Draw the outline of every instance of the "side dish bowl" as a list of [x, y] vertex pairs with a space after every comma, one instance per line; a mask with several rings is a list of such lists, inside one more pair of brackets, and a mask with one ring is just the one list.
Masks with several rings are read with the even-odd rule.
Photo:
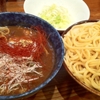
[[[73, 79], [83, 87], [89, 91], [99, 96], [100, 96], [100, 91], [99, 87], [100, 83], [99, 75], [100, 65], [98, 62], [99, 58], [99, 55], [95, 55], [99, 50], [98, 51], [99, 46], [98, 48], [99, 41], [98, 44], [96, 44], [94, 43], [100, 40], [100, 39], [97, 39], [100, 35], [100, 21], [98, 20], [85, 20], [74, 24], [65, 30], [62, 36], [63, 38], [64, 45], [65, 49], [64, 62], [63, 64], [66, 70]], [[94, 37], [95, 35], [97, 37]], [[96, 38], [94, 39], [92, 38]], [[92, 54], [93, 53], [95, 54]]]
[[29, 13], [40, 17], [46, 20], [53, 25], [56, 29], [60, 31], [64, 30], [71, 25], [79, 21], [84, 20], [88, 20], [90, 16], [90, 11], [87, 4], [83, 1], [85, 0], [62, 0], [64, 1], [60, 0], [42, 0], [44, 1], [38, 0], [25, 0], [23, 7], [24, 7], [24, 11], [27, 13]]
[[[48, 40], [51, 44], [54, 50], [55, 55], [54, 58], [55, 60], [54, 65], [51, 71], [52, 72], [47, 72], [50, 73], [46, 79], [39, 85], [37, 87], [30, 90], [24, 93], [16, 95], [8, 95], [10, 96], [4, 95], [0, 95], [0, 100], [4, 100], [17, 99], [29, 97], [33, 95], [49, 83], [56, 75], [60, 69], [62, 65], [63, 61], [64, 51], [63, 43], [61, 37], [56, 29], [47, 22], [40, 18], [36, 16], [29, 14], [24, 13], [10, 12], [2, 12], [4, 13], [0, 13], [0, 27], [7, 26], [19, 26], [26, 27], [37, 26], [41, 26], [42, 28], [45, 32], [45, 34], [48, 38]], [[46, 57], [45, 59], [47, 59]]]

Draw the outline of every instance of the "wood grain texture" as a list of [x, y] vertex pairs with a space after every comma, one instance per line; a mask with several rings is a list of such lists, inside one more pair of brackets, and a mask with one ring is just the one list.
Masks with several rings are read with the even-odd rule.
[[[61, 70], [59, 72], [53, 80], [45, 87], [38, 92], [38, 93], [31, 97], [24, 100], [100, 100], [100, 97], [96, 95], [91, 93], [85, 89], [72, 79], [67, 72], [63, 66], [62, 66]], [[84, 0], [87, 4], [90, 10], [90, 19], [100, 19], [100, 0]], [[8, 0], [6, 4], [7, 9], [8, 13], [9, 11], [12, 12], [24, 12], [23, 7], [24, 0]]]

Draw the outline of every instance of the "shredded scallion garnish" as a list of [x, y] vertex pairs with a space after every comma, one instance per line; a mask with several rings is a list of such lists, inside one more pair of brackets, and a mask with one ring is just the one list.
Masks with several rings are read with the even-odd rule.
[[39, 12], [39, 17], [40, 17], [47, 21], [57, 29], [64, 29], [68, 27], [69, 24], [70, 26], [71, 20], [72, 22], [71, 16], [68, 11], [67, 8], [65, 8], [61, 6], [55, 5], [57, 4], [53, 4], [50, 6], [44, 6], [44, 7], [40, 13]]

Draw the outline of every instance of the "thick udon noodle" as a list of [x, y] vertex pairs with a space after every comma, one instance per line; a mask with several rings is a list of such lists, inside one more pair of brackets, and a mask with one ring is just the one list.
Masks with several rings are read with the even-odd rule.
[[66, 52], [64, 57], [64, 61], [69, 69], [75, 77], [81, 81], [82, 82], [86, 84], [86, 86], [91, 87], [89, 88], [94, 88], [100, 91], [100, 22], [89, 22], [87, 23], [81, 24], [73, 26], [68, 32], [68, 33], [65, 34], [63, 39], [65, 50], [66, 48]]
[[[23, 57], [25, 56], [17, 57], [13, 56], [4, 52], [1, 52], [2, 47], [0, 44], [0, 95], [6, 95], [15, 94], [13, 95], [21, 93], [28, 91], [33, 88], [34, 88], [43, 82], [47, 77], [52, 68], [52, 65], [47, 62], [49, 62], [53, 64], [53, 61], [55, 60], [52, 59], [53, 53], [53, 50], [51, 46], [49, 51], [49, 49], [47, 45], [44, 49], [44, 46], [43, 48], [45, 52], [45, 55], [47, 56], [44, 56], [40, 59], [44, 59], [46, 57], [46, 59], [42, 62], [43, 64], [39, 63], [41, 62], [35, 61], [34, 62], [34, 58], [31, 56], [27, 56]], [[6, 37], [7, 34], [9, 37], [10, 31], [8, 27], [0, 27], [0, 40], [5, 39], [5, 41], [8, 41]], [[7, 42], [8, 44], [6, 45], [10, 45], [13, 48], [11, 45], [12, 44], [13, 46], [14, 42], [15, 41], [9, 41], [11, 42]], [[48, 67], [46, 68], [41, 65], [47, 66], [48, 65], [44, 65], [47, 63], [49, 64]], [[26, 45], [28, 45], [28, 41], [25, 41]], [[32, 45], [36, 47], [36, 43], [35, 41], [35, 45]], [[35, 80], [39, 80], [41, 81], [38, 81], [34, 82]], [[26, 35], [29, 34], [29, 32], [28, 34], [26, 30]], [[37, 51], [35, 50], [35, 48], [33, 52]], [[44, 77], [45, 78], [42, 78], [40, 77]], [[24, 29], [23, 33], [25, 31]], [[30, 40], [29, 43], [31, 43]], [[50, 45], [49, 42], [48, 45]], [[48, 51], [49, 53], [46, 52]], [[45, 60], [48, 59], [50, 60]], [[13, 32], [12, 34], [14, 34]], [[11, 40], [10, 38], [9, 40]], [[41, 45], [43, 46], [43, 44]], [[51, 51], [52, 53], [50, 53]], [[38, 55], [37, 53], [36, 55]], [[40, 80], [40, 79], [40, 78], [42, 79]]]

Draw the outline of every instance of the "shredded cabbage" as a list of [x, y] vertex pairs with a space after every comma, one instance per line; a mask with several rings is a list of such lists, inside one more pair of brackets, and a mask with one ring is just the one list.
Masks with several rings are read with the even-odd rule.
[[57, 29], [66, 29], [71, 22], [71, 17], [67, 9], [61, 6], [55, 5], [57, 4], [53, 4], [50, 6], [45, 6], [39, 14], [39, 17], [43, 18], [45, 20], [55, 27]]

